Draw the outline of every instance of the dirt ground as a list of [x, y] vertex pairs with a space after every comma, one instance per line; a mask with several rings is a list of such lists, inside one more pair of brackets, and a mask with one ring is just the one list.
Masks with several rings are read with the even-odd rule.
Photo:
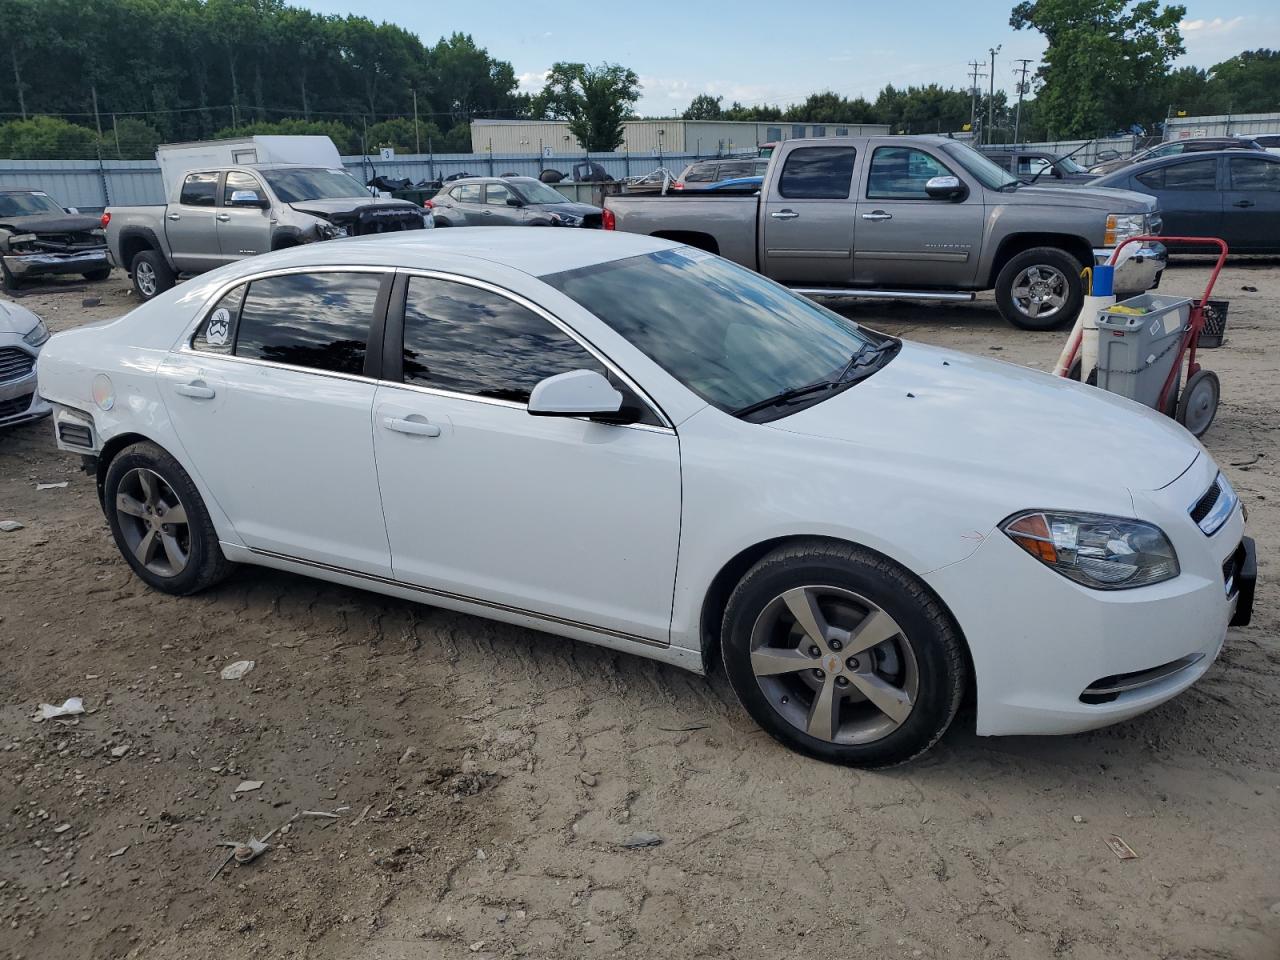
[[[720, 675], [707, 680], [643, 660], [512, 627], [264, 570], [244, 569], [215, 591], [179, 600], [144, 589], [113, 548], [89, 478], [54, 450], [47, 422], [0, 436], [0, 516], [26, 525], [0, 537], [0, 950], [2, 958], [429, 958], [497, 957], [790, 958], [1280, 958], [1280, 566], [1280, 264], [1233, 262], [1217, 290], [1232, 301], [1228, 344], [1204, 358], [1223, 378], [1224, 404], [1205, 441], [1248, 505], [1262, 573], [1253, 626], [1232, 630], [1220, 661], [1194, 689], [1141, 719], [1074, 738], [975, 738], [968, 714], [924, 760], [888, 772], [864, 773], [823, 765], [787, 752], [754, 727]], [[913, 338], [1049, 369], [1062, 337], [1007, 328], [986, 300], [963, 306], [872, 305], [851, 310], [868, 325]], [[23, 298], [57, 330], [122, 313], [132, 302], [119, 275], [100, 285], [63, 286]], [[298, 818], [257, 862], [213, 873], [227, 853], [217, 842], [261, 836], [303, 810], [339, 813], [338, 818]], [[90, 713], [74, 722], [32, 722], [38, 704], [81, 695]], [[1191, 293], [1205, 280], [1204, 263], [1172, 267], [1163, 289]], [[220, 680], [221, 667], [245, 658], [257, 665], [243, 680]], [[661, 845], [629, 850], [619, 844], [641, 831], [659, 834]], [[1115, 833], [1139, 856], [1120, 862], [1104, 842]], [[236, 794], [242, 780], [263, 781], [259, 790]]]

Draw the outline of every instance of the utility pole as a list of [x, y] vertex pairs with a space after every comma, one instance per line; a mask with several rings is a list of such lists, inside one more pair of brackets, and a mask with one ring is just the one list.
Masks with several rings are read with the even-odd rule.
[[420, 144], [419, 125], [418, 110], [416, 94], [416, 89], [412, 90], [413, 96], [414, 123], [415, 131], [415, 153], [420, 154]]
[[988, 116], [986, 135], [986, 141], [989, 145], [993, 142], [992, 137], [994, 130], [993, 110], [994, 106], [994, 84], [995, 62], [996, 56], [1002, 47], [1002, 44], [989, 49], [990, 57]]
[[977, 130], [976, 126], [977, 118], [976, 112], [978, 92], [978, 79], [987, 75], [980, 71], [981, 63], [977, 61], [971, 61], [969, 64], [970, 68], [971, 86], [971, 109], [970, 132], [974, 138], [977, 134]]
[[1013, 142], [1019, 144], [1020, 122], [1022, 105], [1024, 96], [1027, 91], [1026, 77], [1031, 60], [1027, 59], [1020, 59], [1014, 62], [1021, 64], [1021, 78], [1018, 84], [1018, 99]]
[[96, 90], [96, 85], [92, 85], [91, 88], [92, 99], [95, 122], [99, 139], [102, 137], [102, 132]]

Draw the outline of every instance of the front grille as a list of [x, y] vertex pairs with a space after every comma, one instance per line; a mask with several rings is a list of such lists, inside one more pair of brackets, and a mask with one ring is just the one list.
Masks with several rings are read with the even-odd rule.
[[1200, 524], [1210, 512], [1220, 496], [1221, 490], [1219, 483], [1216, 479], [1213, 483], [1191, 509], [1190, 514], [1194, 522]]
[[0, 401], [0, 420], [16, 416], [24, 413], [30, 408], [34, 394], [27, 394], [8, 400]]
[[15, 347], [0, 349], [0, 383], [20, 379], [30, 374], [35, 364], [35, 358], [30, 354]]

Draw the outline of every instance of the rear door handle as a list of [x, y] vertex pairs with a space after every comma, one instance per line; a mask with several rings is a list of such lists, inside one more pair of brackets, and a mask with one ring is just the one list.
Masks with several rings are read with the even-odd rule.
[[789, 220], [798, 218], [800, 215], [795, 211], [787, 209], [786, 209], [770, 213], [771, 218], [782, 220]]
[[416, 436], [435, 438], [441, 436], [441, 428], [437, 425], [426, 422], [394, 417], [384, 417], [383, 422], [386, 428], [393, 431]]
[[231, 219], [229, 214], [221, 213], [216, 215], [216, 219], [221, 222], [227, 222]]
[[1247, 199], [1242, 199], [1234, 202], [1232, 206], [1243, 208], [1251, 207], [1255, 205], [1255, 202]]
[[179, 395], [195, 399], [213, 399], [216, 395], [216, 391], [205, 383], [201, 381], [194, 381], [189, 383], [179, 385], [175, 388], [175, 392]]
[[861, 215], [863, 220], [874, 221], [883, 221], [892, 219], [892, 215], [882, 210], [878, 210], [870, 213], [865, 213]]

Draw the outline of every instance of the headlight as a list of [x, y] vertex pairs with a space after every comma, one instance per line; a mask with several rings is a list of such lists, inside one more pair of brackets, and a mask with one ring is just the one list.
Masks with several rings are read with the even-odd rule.
[[349, 234], [346, 228], [327, 222], [322, 222], [317, 225], [317, 233], [323, 240], [335, 239], [345, 237]]
[[47, 327], [43, 321], [38, 321], [35, 327], [32, 328], [23, 338], [26, 343], [31, 346], [39, 346], [49, 339], [50, 333]]
[[551, 216], [554, 224], [562, 226], [568, 226], [575, 227], [580, 226], [582, 222], [582, 218], [566, 214], [553, 213]]
[[1143, 214], [1108, 214], [1104, 236], [1104, 246], [1111, 247], [1129, 238], [1143, 235], [1147, 227], [1147, 217]]
[[1136, 520], [1099, 515], [1028, 511], [1013, 515], [999, 526], [1002, 531], [1031, 555], [1069, 579], [1088, 587], [1104, 590], [1126, 589], [1158, 583], [1178, 576], [1180, 570], [1175, 550], [1163, 532], [1157, 526]]

